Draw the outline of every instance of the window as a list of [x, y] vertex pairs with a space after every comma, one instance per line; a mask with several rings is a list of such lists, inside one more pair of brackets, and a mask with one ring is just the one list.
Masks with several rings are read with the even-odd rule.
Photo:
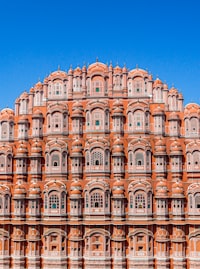
[[195, 208], [198, 208], [199, 210], [200, 206], [200, 194], [199, 193], [195, 195]]
[[49, 201], [49, 205], [50, 209], [59, 209], [59, 197], [56, 195], [51, 195]]
[[95, 123], [96, 126], [99, 126], [100, 125], [100, 121], [98, 120], [96, 120]]
[[58, 155], [59, 154], [53, 154], [52, 157], [52, 166], [55, 167], [60, 166], [60, 159]]
[[93, 162], [91, 162], [93, 166], [102, 165], [103, 165], [103, 156], [102, 152], [97, 151], [93, 151], [95, 152], [92, 152], [92, 154], [91, 158], [92, 156], [91, 161]]
[[94, 192], [91, 196], [91, 208], [103, 208], [103, 195], [97, 192]]
[[96, 87], [96, 92], [99, 92], [100, 91], [99, 87]]
[[139, 152], [135, 154], [136, 166], [143, 166], [144, 164], [144, 158], [143, 153]]
[[143, 194], [137, 194], [135, 198], [135, 208], [143, 208], [144, 210], [145, 206], [145, 198]]

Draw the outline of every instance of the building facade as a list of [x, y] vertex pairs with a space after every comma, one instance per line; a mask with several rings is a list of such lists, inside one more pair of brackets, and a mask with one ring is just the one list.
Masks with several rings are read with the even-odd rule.
[[155, 81], [147, 71], [137, 68], [130, 71], [124, 68], [108, 66], [98, 61], [86, 67], [71, 69], [67, 72], [57, 70], [16, 99], [14, 110], [7, 108], [0, 111], [0, 268], [31, 269], [63, 268], [76, 269], [195, 269], [200, 268], [200, 105], [192, 103], [184, 107], [182, 94], [174, 88], [169, 89], [158, 77]]

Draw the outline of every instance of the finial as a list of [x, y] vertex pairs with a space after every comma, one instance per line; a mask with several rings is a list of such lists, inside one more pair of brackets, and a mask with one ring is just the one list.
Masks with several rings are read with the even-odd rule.
[[58, 71], [60, 71], [60, 65], [58, 65]]
[[98, 62], [98, 55], [96, 58], [96, 62]]
[[136, 69], [138, 69], [138, 64], [136, 64]]

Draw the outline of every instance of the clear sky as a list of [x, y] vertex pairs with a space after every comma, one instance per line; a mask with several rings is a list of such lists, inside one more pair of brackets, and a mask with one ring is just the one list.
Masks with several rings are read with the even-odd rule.
[[24, 91], [28, 91], [40, 78], [41, 82], [51, 72], [56, 70], [59, 65], [62, 70], [68, 70], [71, 64], [74, 69], [77, 65], [90, 64], [98, 57], [99, 61], [106, 63], [112, 62], [114, 67], [117, 63], [121, 66], [125, 64], [130, 69], [135, 68], [136, 65], [151, 72], [154, 79], [158, 76], [162, 81], [167, 83], [169, 88], [173, 85], [182, 92], [186, 103], [193, 102], [200, 103], [200, 0], [102, 0], [98, 1], [90, 0], [56, 0], [0, 0], [0, 108], [9, 107], [13, 108], [15, 99]]

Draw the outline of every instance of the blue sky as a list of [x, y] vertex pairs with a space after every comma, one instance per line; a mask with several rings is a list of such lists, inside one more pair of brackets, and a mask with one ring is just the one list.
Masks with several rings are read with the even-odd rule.
[[157, 76], [162, 80], [167, 83], [169, 88], [173, 85], [182, 92], [186, 103], [193, 102], [200, 103], [200, 10], [200, 1], [196, 0], [110, 0], [104, 1], [81, 0], [73, 1], [61, 0], [57, 1], [49, 0], [1, 0], [0, 5], [0, 95], [0, 109], [8, 106], [13, 108], [15, 99], [24, 91], [28, 91], [38, 80], [42, 80], [51, 72], [59, 67], [63, 70], [68, 70], [71, 64], [74, 68], [78, 65], [89, 64], [95, 61], [97, 56], [100, 61], [107, 63], [111, 61], [114, 67], [117, 63], [121, 66], [125, 64], [130, 70], [137, 65], [141, 68], [148, 69], [153, 75], [154, 80]]

